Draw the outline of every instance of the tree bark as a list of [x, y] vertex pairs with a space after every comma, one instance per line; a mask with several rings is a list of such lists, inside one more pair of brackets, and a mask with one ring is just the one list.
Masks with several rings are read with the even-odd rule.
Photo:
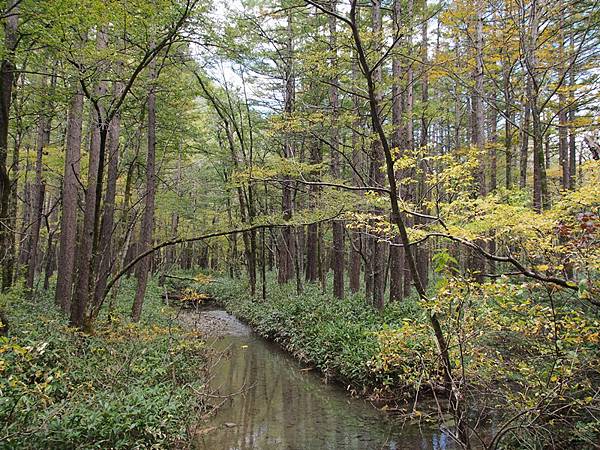
[[[318, 224], [314, 223], [307, 226], [306, 255], [306, 263], [305, 278], [307, 282], [317, 282], [319, 279], [319, 231]], [[310, 148], [310, 161], [314, 164], [318, 164], [322, 161], [320, 144], [316, 140]], [[311, 185], [309, 188], [309, 203], [312, 208], [318, 208], [319, 185]]]
[[472, 135], [473, 139], [472, 141], [478, 152], [478, 166], [476, 176], [478, 187], [479, 195], [484, 197], [487, 193], [486, 179], [486, 160], [484, 151], [485, 139], [485, 116], [483, 103], [484, 89], [483, 35], [483, 20], [482, 11], [479, 11], [480, 5], [477, 5], [475, 31], [475, 53], [476, 65], [474, 77], [475, 79], [475, 87], [473, 93], [473, 108], [474, 118]]
[[513, 182], [512, 176], [513, 162], [513, 130], [512, 123], [514, 120], [514, 114], [512, 106], [512, 95], [510, 83], [510, 70], [508, 66], [508, 56], [505, 56], [502, 61], [503, 100], [505, 104], [504, 114], [505, 116], [504, 135], [505, 159], [505, 185], [506, 189], [511, 189]]
[[[404, 90], [404, 101], [403, 99], [405, 117], [403, 131], [404, 135], [403, 150], [412, 153], [414, 152], [414, 133], [413, 120], [414, 98], [414, 79], [413, 62], [412, 58], [405, 58], [404, 63], [404, 70], [406, 74], [406, 86]], [[407, 0], [407, 6], [405, 24], [408, 29], [406, 39], [406, 52], [412, 52], [413, 48], [412, 40], [413, 28], [413, 16], [414, 4], [413, 0]], [[408, 266], [408, 261], [405, 254], [404, 260], [403, 281], [403, 296], [406, 297], [410, 296], [413, 284], [411, 277], [412, 276]], [[404, 192], [397, 194], [402, 195], [408, 201], [414, 200], [416, 191], [409, 183], [404, 189]], [[409, 178], [415, 175], [416, 170], [406, 170], [403, 176]], [[411, 227], [413, 218], [406, 217], [404, 222]]]
[[[105, 144], [107, 133], [106, 124], [104, 120], [102, 107], [93, 108], [90, 115], [91, 133], [89, 157], [87, 186], [85, 192], [85, 202], [83, 220], [83, 226], [77, 252], [78, 267], [71, 309], [70, 321], [73, 326], [83, 328], [87, 309], [91, 299], [89, 295], [93, 293], [91, 286], [94, 275], [94, 255], [97, 230], [97, 217], [99, 213], [98, 197], [102, 194], [97, 190], [101, 185], [101, 170], [102, 164], [101, 157]], [[97, 49], [101, 50], [107, 47], [107, 35], [105, 30], [101, 29], [97, 32], [96, 43]], [[96, 99], [102, 98], [106, 93], [106, 81], [100, 81], [96, 88]]]
[[[9, 0], [6, 5], [12, 9], [12, 14], [4, 19], [4, 41], [5, 55], [0, 65], [0, 183], [0, 260], [4, 266], [6, 259], [10, 257], [9, 233], [10, 229], [5, 225], [10, 221], [8, 216], [9, 210], [11, 184], [7, 165], [9, 121], [12, 96], [13, 83], [15, 78], [16, 67], [13, 61], [18, 39], [18, 0]], [[12, 286], [12, 272], [3, 271], [1, 291], [5, 291]]]
[[[373, 279], [372, 303], [375, 308], [379, 310], [383, 309], [384, 305], [384, 298], [385, 254], [385, 249], [383, 243], [379, 242], [378, 237], [371, 238], [371, 260]], [[383, 163], [383, 152], [381, 139], [378, 135], [372, 144], [371, 179], [374, 186], [378, 186], [383, 185], [384, 179], [384, 175], [381, 170]], [[381, 0], [372, 0], [372, 29], [375, 36], [376, 44], [375, 54], [379, 55], [381, 52], [382, 38], [382, 25]], [[373, 72], [373, 80], [378, 86], [382, 80], [382, 70], [380, 65]], [[377, 103], [380, 104], [382, 99], [382, 92], [378, 88], [375, 93]], [[376, 216], [383, 214], [381, 210], [376, 209], [372, 212]], [[376, 134], [375, 126], [372, 132]]]
[[[426, 114], [429, 101], [428, 48], [428, 30], [427, 9], [427, 1], [424, 0], [422, 5], [424, 18], [422, 24], [421, 35], [421, 58], [423, 66], [423, 72], [421, 76], [421, 102], [422, 106], [420, 138], [419, 166], [418, 183], [418, 192], [417, 199], [423, 212], [427, 215], [428, 211], [423, 203], [428, 200], [429, 196], [426, 184], [427, 171], [428, 169], [425, 158], [428, 156], [429, 130], [429, 120]], [[417, 261], [417, 265], [422, 285], [426, 288], [428, 284], [429, 258], [428, 243], [426, 242], [416, 246], [415, 250]], [[426, 222], [424, 218], [415, 218], [417, 223], [421, 224]]]
[[538, 45], [539, 23], [539, 9], [538, 0], [532, 0], [530, 11], [528, 37], [527, 47], [525, 53], [526, 63], [531, 83], [528, 83], [526, 95], [530, 106], [532, 119], [533, 157], [533, 207], [535, 211], [539, 212], [547, 207], [549, 204], [543, 146], [544, 139], [539, 102], [539, 93], [538, 66], [536, 50]]
[[[334, 75], [330, 81], [330, 87], [329, 94], [332, 113], [331, 142], [331, 173], [334, 178], [339, 178], [341, 174], [339, 148], [339, 132], [338, 128], [339, 110], [339, 99], [337, 69], [337, 48], [336, 25], [336, 19], [333, 15], [329, 15], [329, 49], [331, 53], [331, 68]], [[345, 245], [344, 238], [345, 237], [344, 224], [342, 220], [334, 220], [332, 224], [333, 238], [333, 295], [337, 298], [344, 298]], [[337, 0], [331, 0], [330, 5], [331, 10], [335, 15], [337, 7]]]
[[[392, 76], [393, 80], [392, 91], [392, 122], [393, 128], [391, 144], [401, 155], [404, 150], [402, 131], [403, 126], [402, 115], [402, 62], [400, 57], [397, 53], [393, 55], [392, 64]], [[390, 254], [389, 258], [390, 260], [389, 269], [390, 277], [389, 298], [390, 302], [401, 300], [403, 296], [404, 251], [400, 245], [391, 245], [389, 250]], [[399, 0], [395, 0], [393, 7], [393, 14], [395, 25], [400, 31], [402, 25], [402, 2]], [[401, 243], [399, 237], [395, 237], [392, 243], [397, 244]], [[401, 179], [403, 174], [398, 172], [396, 176]]]
[[[362, 149], [360, 133], [362, 125], [360, 106], [360, 98], [356, 95], [352, 95], [352, 104], [354, 117], [352, 129], [352, 153], [351, 157], [352, 165], [352, 177], [353, 185], [358, 186], [362, 185], [361, 177], [359, 174], [363, 172]], [[360, 232], [351, 230], [350, 235], [351, 246], [350, 244], [349, 267], [349, 288], [352, 293], [357, 293], [360, 289], [360, 283], [362, 255], [361, 256], [362, 241]], [[358, 84], [359, 70], [355, 56], [353, 59], [351, 73], [353, 88], [356, 89]]]
[[[113, 245], [115, 204], [117, 185], [120, 151], [120, 114], [117, 112], [112, 118], [108, 126], [107, 143], [109, 158], [106, 189], [104, 200], [103, 213], [101, 220], [99, 242], [98, 246], [99, 250], [97, 259], [98, 265], [97, 271], [98, 276], [94, 289], [94, 301], [90, 313], [90, 320], [93, 320], [99, 312], [101, 305], [106, 284], [115, 260], [115, 249]], [[114, 97], [117, 98], [121, 95], [122, 86], [121, 82], [115, 82], [114, 88]]]
[[[36, 147], [35, 180], [33, 188], [31, 228], [29, 236], [28, 249], [29, 254], [26, 281], [25, 286], [30, 295], [33, 290], [34, 282], [38, 260], [38, 255], [39, 237], [42, 219], [45, 185], [42, 175], [43, 165], [43, 156], [44, 148], [49, 144], [50, 136], [50, 117], [48, 113], [45, 109], [51, 107], [44, 98], [41, 107], [42, 109], [38, 121], [38, 126]], [[42, 88], [45, 93], [47, 87], [47, 81], [45, 75], [42, 79]], [[52, 84], [55, 84], [53, 79]]]
[[[295, 267], [295, 240], [293, 228], [291, 226], [282, 228], [278, 250], [278, 282], [281, 284], [289, 282], [294, 277]], [[292, 17], [291, 10], [287, 15], [287, 33], [285, 59], [285, 68], [284, 115], [289, 118], [294, 109], [295, 85], [295, 79], [293, 59], [294, 55]], [[293, 213], [293, 205], [292, 182], [289, 176], [286, 175], [282, 184], [282, 209], [283, 219], [287, 221], [291, 220]], [[285, 138], [283, 153], [285, 158], [293, 158], [294, 152], [292, 137], [288, 134]]]
[[[150, 74], [150, 85], [147, 100], [147, 119], [148, 123], [147, 140], [146, 183], [145, 204], [144, 213], [141, 226], [140, 237], [139, 253], [145, 252], [151, 245], [153, 233], [156, 182], [155, 167], [156, 137], [156, 104], [155, 83], [157, 76], [154, 62], [149, 66]], [[132, 308], [132, 321], [137, 322], [140, 320], [148, 280], [151, 261], [151, 257], [147, 256], [140, 261], [136, 268], [137, 288]]]
[[74, 267], [77, 236], [77, 203], [80, 168], [83, 104], [83, 94], [78, 84], [75, 92], [70, 100], [66, 132], [67, 136], [66, 141], [64, 172], [62, 187], [62, 213], [60, 223], [60, 230], [59, 249], [57, 269], [57, 282], [55, 294], [55, 300], [66, 314], [70, 309], [74, 272]]
[[575, 48], [573, 32], [571, 30], [569, 38], [569, 48], [571, 67], [569, 74], [569, 100], [570, 106], [568, 114], [568, 120], [570, 124], [569, 129], [569, 149], [568, 153], [569, 165], [569, 176], [570, 176], [568, 185], [569, 189], [574, 190], [576, 187], [577, 174], [576, 173], [576, 130], [573, 125], [576, 114], [575, 98], [576, 91], [575, 74], [576, 68], [572, 60], [575, 56]]
[[[529, 136], [531, 131], [530, 128], [531, 108], [530, 103], [526, 98], [525, 102], [520, 134], [521, 139], [520, 146], [520, 173], [519, 186], [521, 189], [525, 189], [527, 182], [527, 177], [529, 153]], [[532, 82], [530, 77], [526, 75], [526, 93], [532, 90], [531, 84]]]

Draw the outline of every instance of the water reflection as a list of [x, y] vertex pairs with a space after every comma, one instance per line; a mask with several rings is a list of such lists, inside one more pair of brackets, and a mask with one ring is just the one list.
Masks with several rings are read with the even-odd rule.
[[[309, 371], [304, 371], [300, 365], [273, 345], [251, 334], [247, 328], [238, 322], [232, 328], [232, 335], [219, 338], [213, 345], [218, 350], [229, 348], [229, 357], [223, 358], [217, 366], [211, 387], [223, 395], [239, 392], [222, 404], [216, 415], [200, 426], [195, 445], [196, 449], [225, 450], [260, 449], [264, 450], [347, 449], [401, 449], [450, 450], [455, 448], [450, 438], [443, 433], [420, 429], [415, 426], [401, 426], [393, 421], [364, 401], [349, 398], [339, 386], [324, 385], [318, 375]], [[214, 398], [214, 403], [221, 403], [224, 399]], [[222, 311], [206, 313], [224, 315]]]

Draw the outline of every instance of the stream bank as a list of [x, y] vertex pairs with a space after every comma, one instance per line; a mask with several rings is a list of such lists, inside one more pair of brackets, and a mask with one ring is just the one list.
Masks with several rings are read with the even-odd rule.
[[219, 307], [210, 305], [181, 313], [183, 324], [204, 334], [217, 355], [210, 383], [211, 401], [216, 408], [215, 414], [197, 428], [194, 448], [201, 450], [216, 449], [397, 449], [450, 450], [455, 448], [449, 435], [426, 424], [402, 422], [375, 408], [367, 401], [350, 397], [339, 384], [325, 384], [320, 373], [294, 359], [275, 344], [260, 337], [249, 327]]

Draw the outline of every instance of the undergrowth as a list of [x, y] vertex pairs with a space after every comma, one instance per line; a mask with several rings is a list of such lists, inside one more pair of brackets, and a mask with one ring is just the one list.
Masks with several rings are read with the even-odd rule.
[[3, 310], [9, 312], [11, 337], [0, 339], [0, 448], [10, 449], [23, 448], [83, 448], [87, 449], [126, 448], [185, 448], [194, 420], [204, 408], [197, 393], [203, 390], [203, 369], [206, 361], [204, 343], [195, 335], [178, 328], [173, 320], [174, 311], [162, 304], [159, 287], [153, 282], [149, 283], [142, 322], [136, 325], [127, 320], [135, 290], [135, 282], [125, 281], [122, 286], [110, 319], [102, 317], [96, 322], [93, 335], [86, 335], [69, 327], [66, 319], [54, 305], [52, 292], [40, 292], [35, 300], [27, 301], [21, 290], [16, 289], [0, 297]]
[[415, 393], [437, 393], [443, 385], [440, 360], [432, 338], [425, 307], [438, 312], [448, 344], [455, 385], [460, 392], [473, 424], [494, 423], [499, 432], [496, 448], [596, 448], [600, 432], [600, 391], [598, 382], [600, 378], [600, 323], [596, 313], [571, 295], [544, 290], [534, 283], [512, 283], [505, 279], [476, 285], [458, 277], [440, 278], [428, 304], [413, 298], [389, 304], [380, 312], [369, 306], [361, 295], [351, 295], [340, 301], [314, 285], [307, 285], [302, 294], [297, 294], [293, 284], [280, 285], [271, 276], [267, 286], [267, 300], [251, 296], [245, 280], [217, 277], [211, 283], [196, 284], [239, 318], [249, 323], [257, 333], [278, 343], [297, 358], [317, 368], [328, 378], [342, 382], [354, 393], [389, 402], [414, 398]]
[[[218, 278], [203, 288], [221, 303], [227, 310], [250, 324], [255, 331], [264, 337], [278, 343], [298, 359], [314, 366], [328, 378], [344, 383], [353, 393], [375, 397], [389, 397], [393, 389], [395, 398], [402, 391], [408, 396], [413, 393], [418, 380], [405, 377], [401, 379], [396, 374], [379, 370], [377, 364], [381, 346], [379, 334], [382, 330], [401, 327], [404, 321], [422, 317], [424, 313], [416, 301], [411, 299], [401, 302], [389, 304], [381, 313], [366, 305], [361, 295], [351, 295], [342, 300], [337, 299], [328, 293], [324, 294], [317, 285], [306, 285], [303, 294], [298, 295], [293, 285], [280, 285], [274, 282], [269, 283], [267, 301], [251, 297], [245, 283], [227, 278]], [[412, 344], [419, 347], [430, 345], [426, 335], [417, 337]]]

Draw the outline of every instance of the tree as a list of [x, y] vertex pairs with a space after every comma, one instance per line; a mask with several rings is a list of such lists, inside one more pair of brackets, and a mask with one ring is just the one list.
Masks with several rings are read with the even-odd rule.
[[[4, 33], [4, 50], [0, 67], [0, 81], [1, 85], [0, 106], [0, 225], [0, 261], [8, 260], [10, 253], [8, 246], [9, 239], [7, 235], [9, 231], [5, 226], [8, 221], [9, 197], [11, 185], [7, 166], [8, 148], [9, 119], [12, 96], [13, 82], [15, 77], [16, 67], [14, 63], [15, 52], [18, 44], [19, 1], [12, 0], [7, 3], [7, 8], [3, 11]], [[12, 285], [12, 274], [10, 270], [13, 264], [7, 263], [3, 271], [2, 278], [2, 290], [4, 291]]]

